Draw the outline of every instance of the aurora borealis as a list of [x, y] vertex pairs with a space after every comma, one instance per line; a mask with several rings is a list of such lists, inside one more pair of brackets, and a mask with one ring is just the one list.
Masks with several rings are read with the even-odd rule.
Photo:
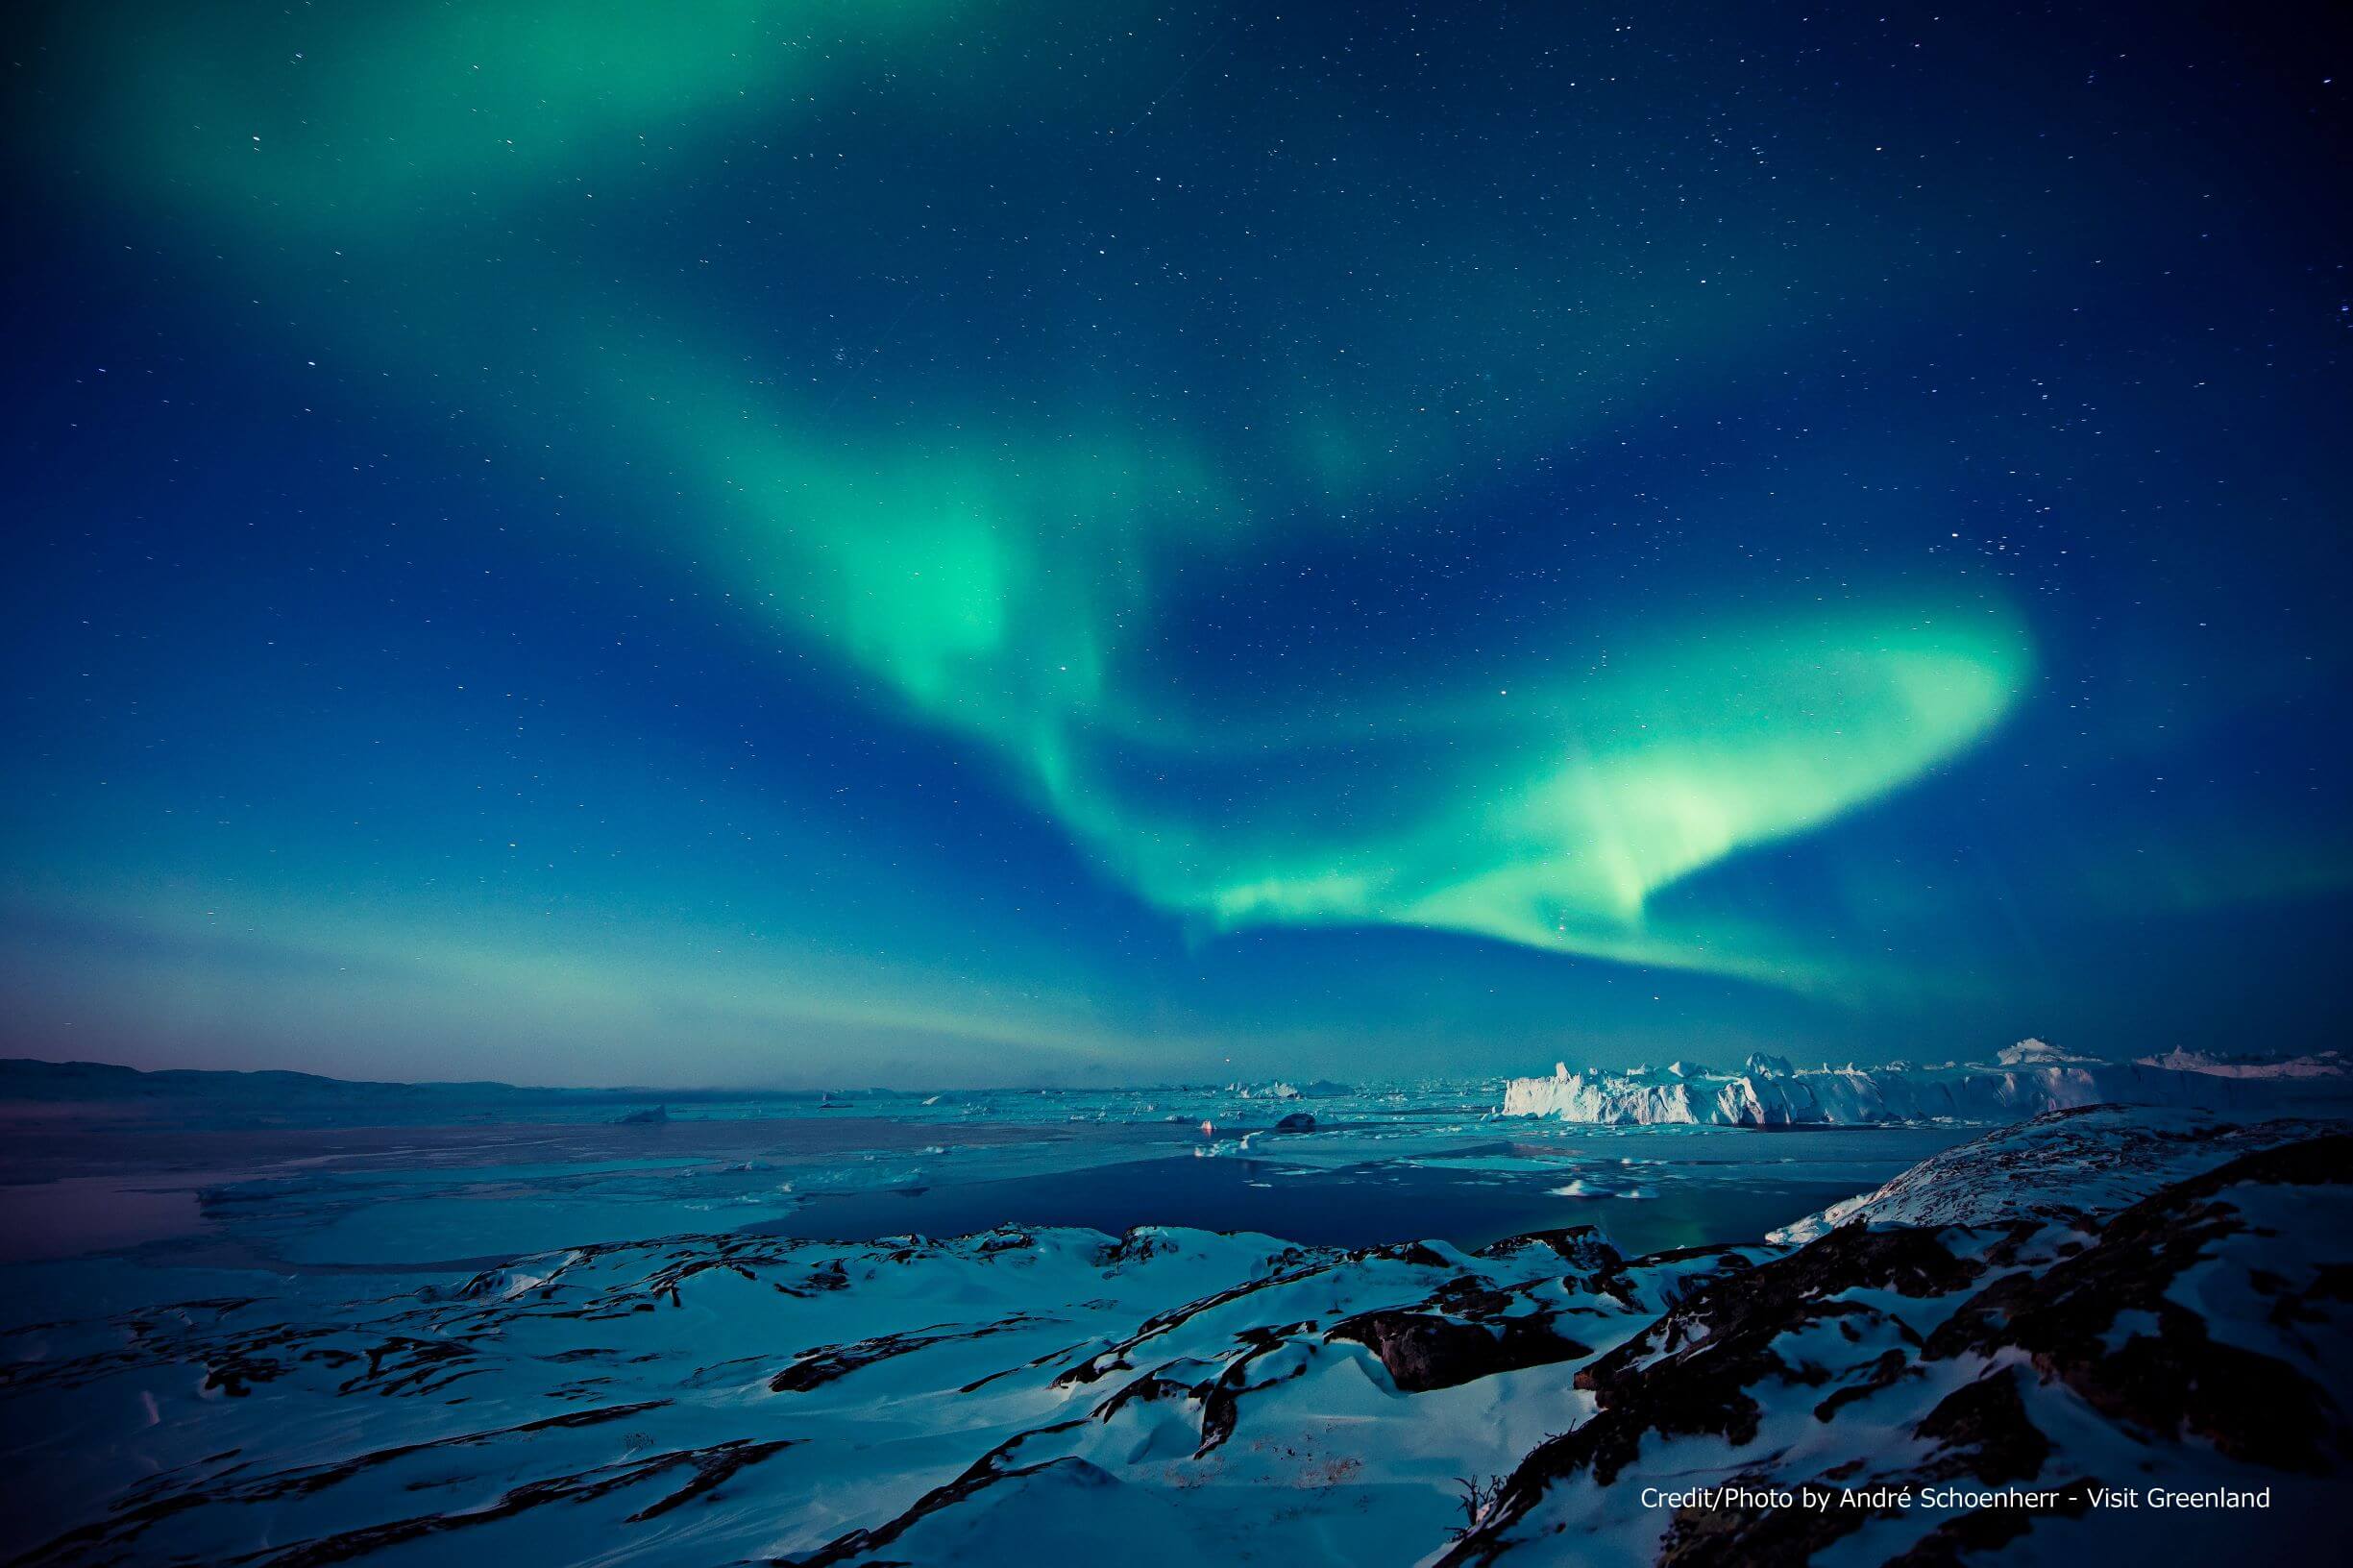
[[65, 6], [11, 22], [12, 415], [0, 983], [16, 1055], [543, 1082], [974, 1083], [1544, 1067], [1556, 1057], [1952, 1056], [2038, 1032], [2096, 1053], [2337, 1039], [2353, 852], [2345, 796], [2348, 256], [2341, 24], [2097, 7], [1816, 15], [1777, 7], [1221, 10], [948, 2], [256, 6]]

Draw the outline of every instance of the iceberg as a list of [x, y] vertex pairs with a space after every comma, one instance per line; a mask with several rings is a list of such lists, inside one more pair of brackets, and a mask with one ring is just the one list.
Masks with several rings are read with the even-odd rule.
[[2298, 1079], [2341, 1080], [2348, 1076], [2348, 1066], [2341, 1050], [2329, 1050], [2292, 1057], [2259, 1053], [2218, 1055], [2177, 1048], [2164, 1054], [2137, 1059], [2142, 1066], [2241, 1079]]
[[2031, 1038], [2000, 1051], [1992, 1064], [1793, 1068], [1785, 1057], [1753, 1053], [1737, 1072], [1713, 1072], [1679, 1062], [1655, 1078], [1648, 1068], [1574, 1070], [1559, 1063], [1551, 1076], [1515, 1078], [1506, 1088], [1500, 1114], [1605, 1124], [1689, 1124], [1765, 1128], [1942, 1120], [1996, 1124], [2022, 1120], [2054, 1111], [2115, 1103], [2237, 1112], [2308, 1101], [2316, 1093], [2343, 1092], [2343, 1079], [2322, 1074], [2237, 1075], [2154, 1060], [2120, 1064], [2071, 1054]]

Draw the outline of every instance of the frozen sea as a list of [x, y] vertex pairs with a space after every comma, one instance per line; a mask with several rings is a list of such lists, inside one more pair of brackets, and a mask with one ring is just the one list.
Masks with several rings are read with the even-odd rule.
[[[1465, 1082], [1295, 1098], [1214, 1089], [974, 1094], [720, 1097], [512, 1092], [473, 1099], [457, 1090], [382, 1104], [97, 1099], [0, 1108], [0, 1262], [23, 1264], [107, 1252], [156, 1266], [355, 1269], [479, 1266], [559, 1247], [692, 1233], [747, 1233], [834, 1240], [958, 1236], [1001, 1225], [1081, 1226], [1117, 1235], [1137, 1225], [1169, 1225], [1351, 1247], [1433, 1238], [1473, 1249], [1512, 1234], [1596, 1223], [1629, 1253], [1748, 1238], [1878, 1183], [1972, 1133], [1965, 1127], [1849, 1128], [1779, 1133], [1696, 1127], [1594, 1127], [1492, 1115], [1499, 1086]], [[1285, 1115], [1313, 1116], [1312, 1131], [1274, 1131]]]

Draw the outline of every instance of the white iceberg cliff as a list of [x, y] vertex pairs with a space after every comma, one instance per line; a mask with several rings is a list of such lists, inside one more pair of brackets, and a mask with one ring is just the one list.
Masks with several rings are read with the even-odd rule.
[[2051, 1111], [2111, 1103], [2243, 1111], [2303, 1100], [2331, 1082], [2307, 1076], [2261, 1077], [2185, 1068], [2153, 1061], [2116, 1063], [2071, 1055], [2032, 1039], [2002, 1050], [1994, 1064], [1793, 1069], [1785, 1058], [1752, 1054], [1738, 1072], [1715, 1073], [1679, 1063], [1656, 1076], [1648, 1068], [1575, 1071], [1559, 1064], [1552, 1076], [1514, 1079], [1507, 1087], [1501, 1113], [1608, 1124], [1681, 1124], [1773, 1127], [1947, 1119], [1989, 1123], [2011, 1122]]

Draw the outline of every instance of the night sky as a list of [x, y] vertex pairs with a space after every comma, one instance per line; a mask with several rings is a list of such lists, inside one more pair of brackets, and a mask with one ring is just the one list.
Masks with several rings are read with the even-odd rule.
[[1547, 1070], [1553, 1061], [1976, 1058], [2027, 1033], [2097, 1054], [2341, 1044], [2353, 891], [2347, 707], [2353, 316], [2345, 12], [2287, 7], [1257, 7], [575, 0], [222, 4], [20, 11], [6, 26], [9, 292], [0, 735], [0, 1054], [520, 1082], [926, 1085]]

